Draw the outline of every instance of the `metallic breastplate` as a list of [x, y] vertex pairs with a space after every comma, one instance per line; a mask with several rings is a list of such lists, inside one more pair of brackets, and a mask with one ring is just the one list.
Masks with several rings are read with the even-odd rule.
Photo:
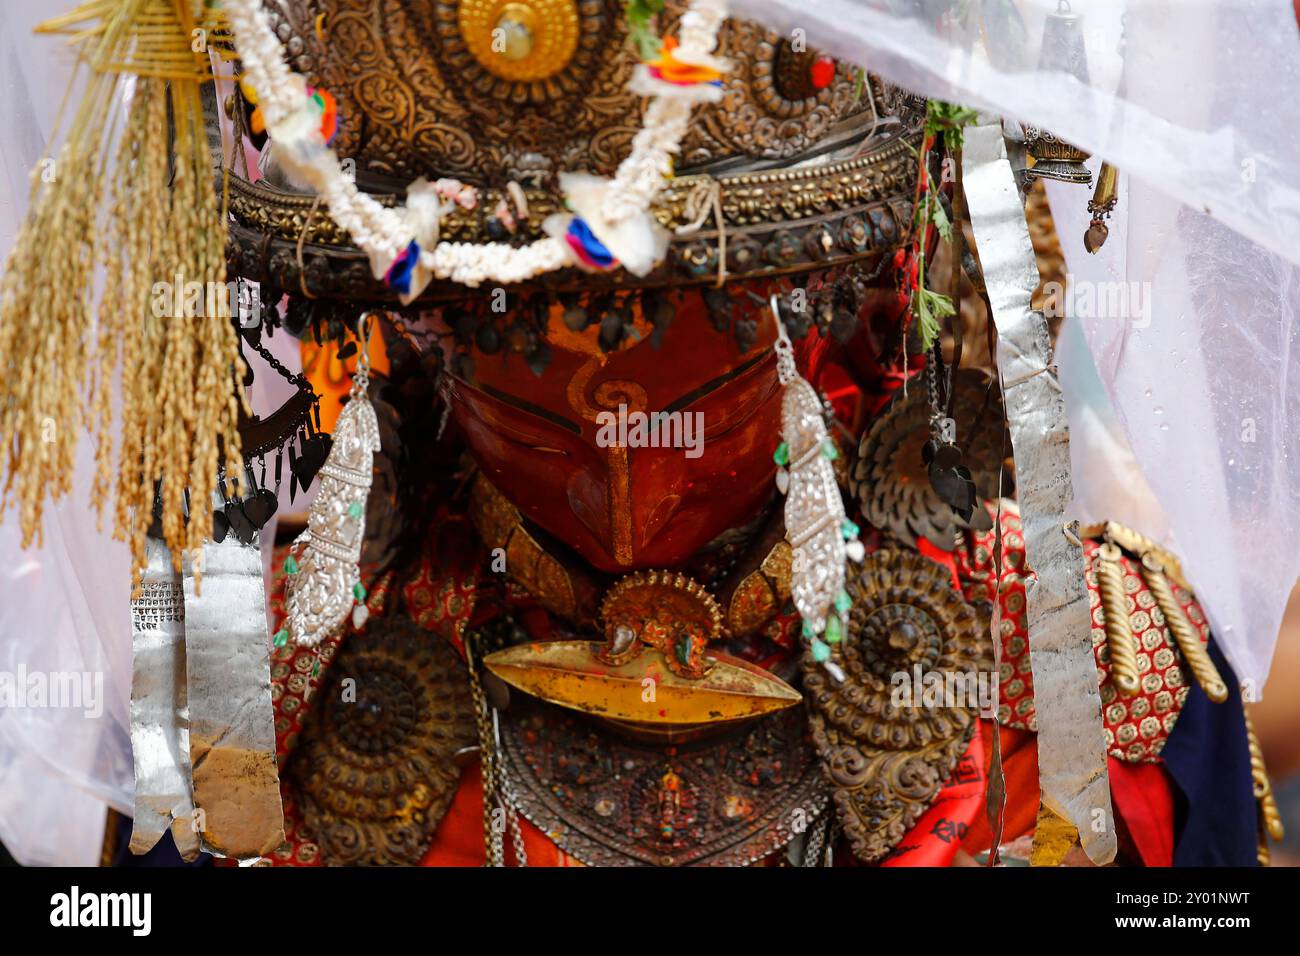
[[623, 740], [585, 718], [541, 704], [503, 713], [502, 752], [518, 810], [564, 850], [588, 865], [693, 866], [745, 865], [763, 859], [812, 827], [829, 799], [818, 762], [806, 734], [807, 721], [802, 709], [793, 709], [749, 723], [744, 729], [694, 743], [669, 746]]

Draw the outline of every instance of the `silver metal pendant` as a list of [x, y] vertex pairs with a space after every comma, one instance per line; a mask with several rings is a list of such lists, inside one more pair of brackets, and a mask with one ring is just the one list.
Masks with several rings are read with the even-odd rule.
[[777, 324], [778, 377], [784, 387], [782, 406], [782, 436], [788, 460], [788, 474], [778, 481], [787, 495], [784, 513], [786, 537], [793, 550], [791, 597], [803, 620], [814, 658], [824, 664], [830, 655], [820, 636], [832, 644], [840, 639], [847, 610], [846, 560], [863, 558], [856, 525], [848, 521], [832, 463], [838, 453], [823, 416], [823, 403], [814, 388], [798, 374], [791, 343], [786, 333], [774, 297], [773, 310]]
[[341, 631], [356, 601], [362, 597], [358, 566], [364, 535], [366, 506], [373, 475], [373, 455], [381, 449], [377, 418], [366, 393], [365, 369], [359, 367], [351, 398], [338, 418], [330, 454], [320, 472], [320, 487], [309, 513], [307, 529], [294, 543], [286, 563], [286, 628], [295, 643], [313, 646]]

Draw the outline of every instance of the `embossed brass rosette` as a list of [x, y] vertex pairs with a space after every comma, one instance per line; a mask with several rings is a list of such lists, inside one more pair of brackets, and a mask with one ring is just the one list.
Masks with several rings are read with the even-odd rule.
[[[931, 484], [921, 449], [930, 436], [930, 409], [925, 390], [918, 387], [897, 396], [863, 436], [850, 473], [850, 487], [862, 515], [874, 526], [910, 544], [922, 538], [947, 551], [954, 547], [954, 535], [968, 524], [940, 499]], [[998, 497], [999, 470], [1005, 443], [1000, 389], [979, 369], [959, 369], [953, 375], [954, 404], [952, 416], [957, 424], [957, 441], [963, 452], [963, 462], [970, 470], [980, 500], [991, 501]], [[1011, 476], [1003, 477], [1003, 494], [1010, 493]], [[976, 502], [976, 514], [984, 511], [982, 502]]]
[[343, 865], [416, 865], [421, 861], [455, 792], [461, 774], [453, 758], [457, 751], [476, 742], [472, 702], [463, 667], [449, 644], [404, 617], [373, 616], [364, 631], [349, 637], [331, 668], [288, 769], [288, 779], [302, 807], [304, 822], [328, 863]]
[[810, 703], [812, 731], [843, 830], [858, 858], [870, 863], [884, 858], [927, 808], [954, 769], [974, 733], [981, 681], [990, 682], [991, 652], [974, 610], [952, 588], [945, 568], [913, 552], [882, 550], [869, 556], [847, 586], [853, 601], [846, 638], [832, 647], [832, 659], [847, 675], [839, 684], [807, 655], [803, 661], [805, 697]]

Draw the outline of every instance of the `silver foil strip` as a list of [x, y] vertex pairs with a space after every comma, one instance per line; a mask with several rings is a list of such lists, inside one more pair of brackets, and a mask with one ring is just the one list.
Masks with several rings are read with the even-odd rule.
[[1082, 548], [1067, 537], [1065, 513], [1072, 499], [1068, 427], [1063, 393], [1051, 362], [1052, 348], [1045, 316], [1031, 308], [1031, 296], [1040, 279], [1022, 203], [999, 122], [967, 128], [962, 171], [969, 212], [998, 336], [997, 358], [1013, 451], [1027, 562], [1037, 575], [1027, 589], [1027, 624], [1038, 724], [1038, 763], [1043, 803], [1077, 828], [1084, 851], [1096, 865], [1113, 861], [1116, 847], [1097, 674], [1094, 660]]
[[201, 578], [197, 589], [192, 567], [187, 560], [184, 577], [190, 742], [195, 815], [204, 851], [245, 861], [268, 855], [284, 842], [283, 817], [277, 769], [261, 555], [257, 545], [244, 546], [231, 534], [222, 543], [206, 542], [201, 553]]
[[151, 538], [146, 541], [146, 563], [138, 596], [131, 603], [133, 634], [133, 669], [130, 730], [135, 772], [135, 802], [129, 850], [138, 855], [149, 852], [169, 828], [182, 858], [190, 862], [199, 855], [199, 840], [193, 824], [186, 676], [184, 597], [179, 573], [174, 570], [170, 551], [163, 542]]

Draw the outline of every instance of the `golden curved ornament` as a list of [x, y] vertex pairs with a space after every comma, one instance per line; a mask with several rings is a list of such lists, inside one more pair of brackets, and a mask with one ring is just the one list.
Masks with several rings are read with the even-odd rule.
[[616, 665], [632, 660], [645, 645], [659, 650], [672, 673], [684, 678], [697, 680], [706, 674], [709, 666], [706, 657], [708, 644], [720, 637], [722, 626], [721, 609], [715, 599], [697, 582], [683, 574], [664, 571], [652, 571], [627, 576], [616, 583], [606, 595], [601, 610], [607, 643], [596, 653], [601, 662]]
[[486, 656], [484, 666], [510, 686], [560, 707], [595, 715], [615, 722], [664, 731], [691, 729], [754, 717], [791, 707], [802, 699], [798, 692], [770, 673], [750, 663], [722, 654], [711, 655], [707, 672], [700, 680], [681, 677], [665, 666], [658, 655], [647, 654], [619, 665], [608, 665], [597, 658], [601, 642], [566, 640], [517, 645]]

